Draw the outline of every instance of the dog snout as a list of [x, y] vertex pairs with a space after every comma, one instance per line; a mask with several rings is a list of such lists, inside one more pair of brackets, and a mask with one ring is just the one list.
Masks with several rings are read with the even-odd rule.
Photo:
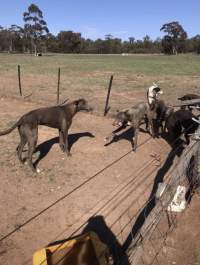
[[90, 112], [93, 111], [93, 107], [88, 104], [84, 104], [84, 106], [82, 108], [83, 112], [84, 111]]
[[89, 106], [88, 105], [85, 109], [87, 112], [91, 112], [95, 109], [93, 107]]
[[118, 127], [122, 126], [122, 122], [118, 121], [114, 121], [112, 125], [116, 127]]

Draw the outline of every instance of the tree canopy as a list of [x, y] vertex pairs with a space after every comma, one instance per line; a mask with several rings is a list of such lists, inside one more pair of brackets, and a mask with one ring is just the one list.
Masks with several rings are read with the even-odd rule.
[[42, 12], [37, 5], [33, 4], [32, 4], [28, 7], [28, 11], [23, 13], [23, 19], [25, 23], [24, 25], [24, 29], [26, 37], [27, 38], [31, 40], [31, 43], [34, 47], [35, 55], [37, 52], [37, 45], [41, 40], [45, 38], [47, 33], [49, 33], [49, 29], [48, 29], [46, 21], [43, 18], [43, 14]]
[[184, 45], [187, 38], [187, 33], [179, 23], [180, 22], [174, 21], [173, 22], [167, 23], [162, 26], [160, 30], [166, 33], [167, 33], [163, 38], [162, 45], [165, 53], [174, 54], [176, 54], [180, 52], [184, 52], [185, 47]]

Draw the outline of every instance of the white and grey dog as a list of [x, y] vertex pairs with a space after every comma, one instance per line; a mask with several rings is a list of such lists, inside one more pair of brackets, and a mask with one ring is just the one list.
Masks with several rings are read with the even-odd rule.
[[163, 92], [159, 86], [155, 83], [153, 83], [153, 85], [148, 88], [147, 91], [147, 100], [150, 106], [155, 103], [155, 102], [158, 98], [159, 93], [160, 94], [163, 94]]

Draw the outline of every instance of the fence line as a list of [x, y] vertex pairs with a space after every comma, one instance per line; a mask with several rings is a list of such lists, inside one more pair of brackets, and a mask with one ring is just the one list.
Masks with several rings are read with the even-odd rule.
[[[198, 162], [200, 150], [200, 141], [198, 142], [193, 142], [185, 149], [178, 162], [176, 166], [171, 173], [171, 177], [168, 182], [167, 187], [162, 196], [157, 201], [155, 206], [146, 219], [139, 233], [133, 240], [128, 250], [129, 258], [130, 256], [132, 264], [138, 264], [138, 262], [141, 258], [143, 253], [144, 245], [145, 244], [149, 243], [151, 236], [155, 231], [158, 227], [160, 220], [163, 216], [168, 214], [167, 208], [173, 197], [176, 191], [178, 185], [188, 180], [188, 169], [193, 170], [193, 168], [190, 168], [191, 159], [196, 156], [196, 161], [193, 166], [195, 166]], [[160, 252], [160, 251], [157, 251], [151, 263], [145, 263], [143, 259], [142, 264], [153, 264]], [[171, 227], [170, 226], [174, 227], [174, 221], [173, 219], [171, 223], [170, 221], [169, 229], [166, 234], [170, 231]], [[163, 241], [166, 242], [167, 235], [163, 236]], [[160, 246], [160, 250], [162, 249], [164, 243]], [[189, 192], [194, 192], [195, 186], [194, 186], [192, 191]], [[197, 132], [200, 133], [200, 128]], [[190, 181], [188, 185], [192, 184]], [[199, 181], [200, 176], [197, 180]], [[166, 218], [169, 219], [169, 216]], [[189, 174], [191, 174], [190, 170]]]
[[[192, 144], [186, 148], [178, 162], [170, 173], [171, 177], [169, 180], [168, 185], [164, 193], [160, 199], [156, 201], [155, 205], [151, 211], [146, 213], [147, 208], [149, 204], [155, 199], [155, 194], [149, 198], [143, 207], [144, 211], [144, 222], [142, 226], [136, 234], [132, 235], [132, 241], [129, 247], [126, 252], [127, 256], [132, 260], [133, 264], [137, 264], [137, 260], [141, 259], [141, 256], [143, 252], [143, 248], [146, 241], [151, 241], [151, 237], [155, 230], [159, 230], [158, 226], [159, 222], [164, 215], [167, 215], [167, 206], [172, 199], [176, 190], [177, 186], [185, 179], [186, 179], [187, 171], [191, 161], [191, 158], [197, 154], [200, 147], [200, 142], [192, 143]], [[6, 235], [0, 238], [0, 242], [7, 238], [38, 217], [52, 207], [61, 201], [66, 198], [79, 189], [84, 185], [91, 181], [105, 170], [117, 163], [133, 151], [131, 150], [111, 163], [79, 185], [74, 189], [60, 198], [52, 204], [50, 205]], [[130, 208], [134, 203], [138, 203], [138, 196], [135, 200], [131, 201], [130, 205], [123, 212], [114, 222], [114, 223], [109, 226], [110, 230], [118, 221], [120, 225], [120, 231], [116, 236], [122, 235], [129, 224], [132, 229], [133, 220], [137, 221], [137, 217], [143, 212], [140, 208], [138, 212], [131, 217], [128, 215], [129, 221], [124, 227], [121, 224], [121, 218], [129, 212]], [[121, 204], [134, 191], [133, 187], [128, 193], [124, 195], [120, 201]], [[106, 217], [110, 214], [117, 208], [119, 204], [117, 204], [106, 212], [105, 217]], [[145, 175], [141, 180], [138, 185], [142, 183], [147, 176]], [[134, 184], [135, 177], [127, 185]], [[159, 252], [157, 251], [153, 259], [157, 259]], [[161, 235], [164, 242], [166, 239], [166, 235]], [[106, 202], [103, 207], [107, 207], [109, 202]], [[58, 84], [58, 96], [59, 94], [59, 82]], [[155, 169], [149, 174], [151, 174], [157, 169]], [[124, 189], [126, 190], [126, 187], [130, 188], [125, 185]], [[76, 232], [80, 231], [80, 226], [79, 228]], [[119, 264], [122, 264], [120, 259]], [[143, 264], [148, 264], [143, 261]], [[59, 102], [59, 95], [57, 98]], [[148, 141], [152, 138], [150, 138], [146, 141]], [[142, 145], [146, 143], [145, 141]], [[89, 212], [92, 210], [90, 208]], [[97, 210], [96, 214], [99, 212]], [[87, 223], [85, 221], [84, 225]], [[114, 194], [117, 195], [118, 193]]]
[[[158, 201], [152, 211], [146, 215], [146, 211], [144, 211], [145, 222], [144, 223], [140, 230], [134, 235], [132, 235], [133, 242], [132, 242], [127, 251], [127, 256], [129, 256], [130, 260], [134, 260], [134, 265], [136, 261], [135, 256], [139, 257], [142, 255], [138, 255], [138, 250], [142, 254], [141, 247], [142, 246], [141, 242], [144, 242], [149, 239], [155, 229], [159, 230], [157, 226], [163, 215], [163, 213], [168, 216], [166, 209], [165, 209], [173, 197], [176, 187], [174, 187], [174, 191], [168, 188], [164, 194], [165, 196], [162, 197], [162, 200], [158, 200]], [[191, 154], [193, 154], [195, 150], [199, 150], [198, 149], [197, 147], [199, 143], [193, 143], [187, 148], [186, 148], [182, 156], [178, 162], [175, 166], [172, 171], [173, 175], [179, 165], [184, 159], [187, 153], [187, 160], [185, 163], [185, 168], [182, 170], [184, 171], [186, 170], [189, 162], [188, 153], [191, 158]], [[145, 204], [146, 208], [150, 202], [155, 199], [155, 193], [154, 196], [149, 199]], [[115, 222], [115, 223], [119, 222], [121, 226], [120, 219], [122, 216], [121, 214], [116, 221]], [[120, 226], [120, 233], [122, 234], [124, 227]], [[115, 264], [123, 264], [121, 258], [120, 258], [118, 263]], [[172, 176], [168, 182], [169, 183], [173, 184], [173, 181], [172, 183], [170, 182], [174, 179], [173, 178]], [[131, 225], [132, 221], [133, 218], [130, 218], [130, 220], [129, 224]], [[180, 183], [181, 178], [180, 173], [178, 179]], [[59, 251], [60, 246], [55, 250], [55, 251]], [[113, 225], [113, 223], [109, 228], [111, 229]], [[138, 215], [141, 214], [139, 210]], [[156, 257], [157, 253], [155, 256], [155, 260], [157, 258]], [[165, 197], [168, 199], [165, 201]], [[134, 216], [134, 219], [136, 219], [136, 216]], [[134, 202], [131, 202], [131, 206], [132, 204]], [[163, 202], [165, 202], [166, 203], [164, 205]], [[108, 214], [112, 212], [111, 210]], [[162, 233], [160, 232], [160, 233], [162, 237]], [[170, 192], [170, 196], [168, 196], [169, 194]], [[127, 208], [126, 211], [124, 212], [127, 212]], [[171, 222], [174, 223], [174, 221]], [[138, 197], [136, 200], [137, 201]]]
[[[172, 170], [169, 174], [174, 175], [168, 180], [168, 185], [174, 185], [173, 190], [168, 188], [164, 194], [164, 195], [160, 201], [159, 199], [155, 206], [150, 213], [146, 213], [146, 209], [151, 201], [155, 199], [155, 194], [146, 202], [143, 208], [144, 212], [140, 209], [133, 217], [129, 217], [130, 221], [124, 226], [130, 225], [132, 228], [133, 219], [137, 221], [138, 216], [143, 213], [145, 221], [141, 228], [137, 232], [136, 234], [132, 234], [132, 242], [128, 249], [126, 250], [127, 256], [129, 260], [133, 260], [133, 264], [137, 264], [136, 262], [141, 256], [142, 251], [143, 247], [143, 243], [150, 238], [154, 230], [158, 228], [158, 224], [164, 214], [167, 215], [166, 207], [172, 199], [177, 186], [173, 183], [174, 179], [173, 176], [176, 176], [176, 180], [180, 181], [181, 177], [185, 175], [183, 174], [181, 176], [174, 173], [179, 167], [180, 163], [184, 162], [185, 167], [182, 170], [185, 172], [188, 166], [188, 164], [192, 155], [199, 147], [199, 143], [191, 143], [185, 150], [181, 157]], [[122, 235], [125, 228], [121, 226], [120, 220], [124, 214], [128, 212], [130, 207], [133, 203], [133, 200], [129, 206], [117, 219], [113, 224], [109, 226], [110, 230], [118, 221], [120, 225], [120, 232], [116, 236]], [[80, 226], [71, 236], [75, 235], [87, 222]], [[126, 263], [122, 263], [123, 258], [119, 258], [118, 264], [123, 265]], [[110, 214], [115, 208], [111, 210], [106, 214], [106, 216]], [[59, 250], [61, 246], [59, 246], [55, 251], [55, 252]], [[139, 196], [135, 200], [135, 204], [138, 200]], [[161, 201], [164, 199], [165, 204]], [[165, 203], [165, 197], [165, 195], [167, 200]], [[180, 148], [179, 145], [176, 149]], [[133, 189], [128, 193], [130, 194]], [[45, 260], [40, 264], [42, 265]], [[99, 213], [97, 211], [95, 214]], [[187, 157], [187, 160], [184, 158]], [[105, 206], [107, 205], [105, 202]], [[169, 195], [170, 192], [170, 197]]]
[[[65, 199], [73, 193], [91, 181], [101, 174], [103, 172], [117, 163], [121, 160], [128, 155], [133, 152], [132, 149], [131, 150], [127, 152], [123, 155], [106, 166], [102, 169], [97, 172], [86, 180], [81, 183], [81, 184], [77, 186], [66, 194], [61, 197], [33, 216], [28, 219], [23, 223], [13, 230], [0, 238], [0, 242], [1, 242], [12, 235], [25, 226], [37, 218], [51, 208], [57, 204], [61, 201]], [[138, 147], [140, 147], [150, 140], [151, 138], [150, 136], [149, 138], [139, 145]]]

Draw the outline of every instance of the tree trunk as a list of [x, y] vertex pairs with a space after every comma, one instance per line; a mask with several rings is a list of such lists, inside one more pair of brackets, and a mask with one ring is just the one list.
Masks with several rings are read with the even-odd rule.
[[12, 53], [13, 51], [13, 40], [11, 38], [9, 48], [9, 53]]
[[37, 55], [37, 46], [35, 42], [34, 44], [34, 53], [36, 57]]
[[36, 42], [32, 37], [31, 39], [31, 53], [35, 52], [34, 53], [35, 57], [37, 54], [37, 46]]
[[178, 54], [177, 49], [174, 45], [173, 47], [173, 54], [176, 55]]

